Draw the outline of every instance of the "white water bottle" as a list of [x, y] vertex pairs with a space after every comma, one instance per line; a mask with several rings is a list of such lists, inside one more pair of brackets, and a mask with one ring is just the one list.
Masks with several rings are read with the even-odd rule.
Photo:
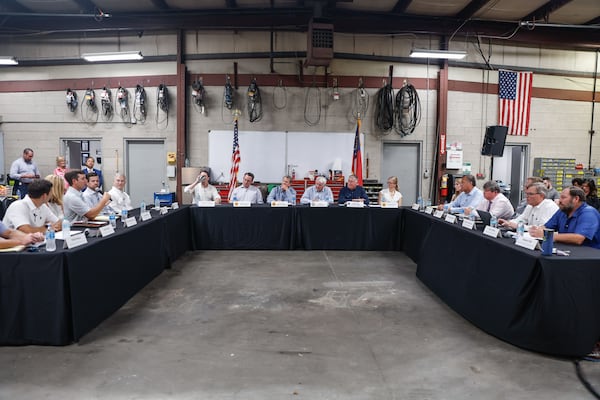
[[493, 214], [491, 214], [490, 225], [490, 227], [495, 228], [499, 227], [498, 226], [498, 222], [496, 216]]
[[158, 210], [160, 207], [160, 199], [156, 196], [155, 195], [154, 202], [154, 208]]
[[121, 211], [121, 217], [123, 224], [123, 226], [126, 226], [126, 222], [125, 222], [128, 217], [128, 212], [127, 208], [123, 208]]
[[63, 239], [66, 240], [70, 235], [71, 228], [69, 220], [66, 218], [65, 218], [62, 223], [62, 225]]
[[111, 211], [109, 215], [109, 220], [110, 224], [114, 230], [115, 228], [116, 230], [116, 216], [114, 211]]
[[45, 235], [46, 245], [45, 247], [47, 252], [54, 252], [56, 249], [55, 232], [53, 226], [50, 224], [48, 224], [47, 230]]
[[524, 234], [525, 226], [523, 221], [519, 221], [517, 227], [517, 237], [521, 238], [522, 236], [523, 238]]

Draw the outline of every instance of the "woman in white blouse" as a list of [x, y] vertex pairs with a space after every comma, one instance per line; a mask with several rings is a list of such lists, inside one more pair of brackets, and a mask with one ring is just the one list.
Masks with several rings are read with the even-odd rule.
[[392, 176], [387, 179], [387, 184], [388, 188], [381, 190], [379, 194], [379, 205], [383, 202], [397, 202], [399, 206], [401, 206], [402, 200], [402, 194], [398, 190], [398, 179], [396, 176]]

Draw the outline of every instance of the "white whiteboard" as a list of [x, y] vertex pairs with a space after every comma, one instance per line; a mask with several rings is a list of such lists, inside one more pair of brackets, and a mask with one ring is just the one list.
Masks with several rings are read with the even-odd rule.
[[[288, 165], [292, 165], [296, 172], [296, 178], [301, 179], [307, 175], [309, 170], [317, 170], [321, 173], [327, 174], [329, 169], [341, 169], [346, 177], [350, 174], [355, 132], [292, 132], [272, 131], [268, 132], [248, 131], [239, 131], [239, 141], [241, 158], [238, 182], [242, 179], [243, 173], [249, 171], [254, 173], [256, 181], [265, 182], [279, 182], [288, 170]], [[209, 166], [212, 172], [212, 179], [222, 182], [228, 182], [231, 165], [231, 159], [233, 140], [233, 131], [209, 131]], [[364, 148], [364, 135], [361, 134], [361, 148]]]

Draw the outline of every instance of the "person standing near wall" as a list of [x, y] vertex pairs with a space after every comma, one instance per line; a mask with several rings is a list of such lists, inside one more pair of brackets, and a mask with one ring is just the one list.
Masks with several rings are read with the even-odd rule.
[[86, 175], [93, 172], [94, 173], [98, 176], [99, 180], [99, 188], [103, 190], [103, 182], [104, 184], [103, 178], [102, 171], [98, 169], [94, 168], [95, 163], [95, 159], [92, 157], [88, 157], [86, 160], [85, 164], [82, 169], [82, 170]]
[[66, 189], [70, 186], [64, 177], [64, 174], [69, 171], [66, 167], [66, 161], [64, 157], [62, 156], [57, 156], [56, 160], [56, 164], [57, 166], [53, 172], [53, 174], [62, 178], [63, 178]]
[[18, 181], [16, 185], [17, 189], [20, 193], [20, 198], [23, 198], [28, 192], [28, 185], [35, 179], [40, 178], [40, 173], [38, 167], [33, 161], [34, 151], [30, 148], [25, 148], [23, 151], [22, 157], [14, 161], [11, 165], [10, 172], [9, 171], [10, 178], [14, 179]]

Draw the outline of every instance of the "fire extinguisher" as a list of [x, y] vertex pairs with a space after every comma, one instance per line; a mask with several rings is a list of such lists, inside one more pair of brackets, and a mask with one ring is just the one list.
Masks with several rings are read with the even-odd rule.
[[440, 197], [447, 197], [448, 195], [448, 174], [443, 174], [441, 178], [440, 187]]

